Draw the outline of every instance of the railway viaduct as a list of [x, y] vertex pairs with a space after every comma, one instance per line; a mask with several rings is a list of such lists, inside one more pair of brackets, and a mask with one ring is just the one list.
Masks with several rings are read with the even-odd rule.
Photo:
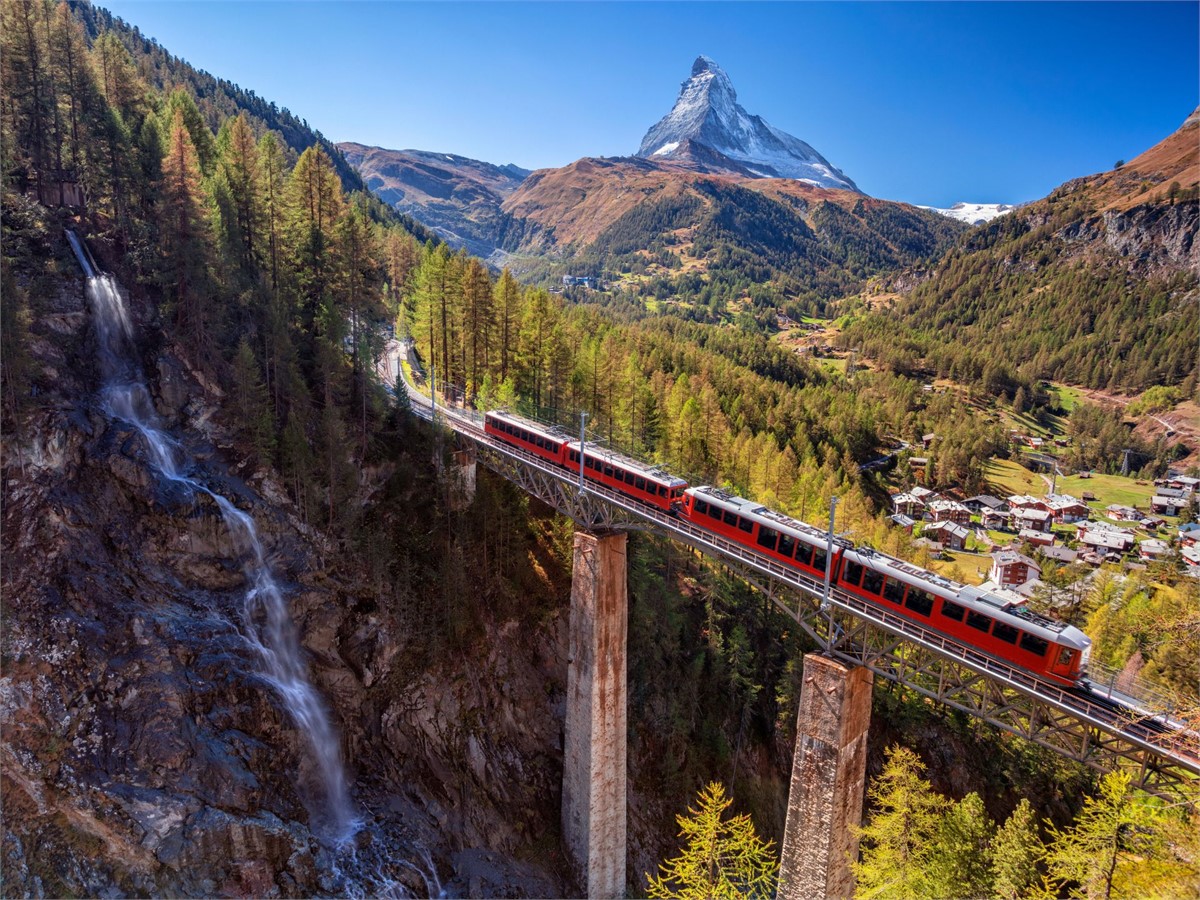
[[569, 652], [562, 809], [563, 845], [589, 898], [623, 898], [626, 885], [626, 740], [627, 532], [651, 529], [715, 557], [761, 591], [824, 649], [805, 656], [778, 892], [779, 898], [852, 897], [855, 882], [848, 863], [855, 853], [864, 795], [867, 736], [874, 678], [885, 678], [1100, 771], [1125, 769], [1142, 789], [1193, 806], [1200, 798], [1200, 750], [1191, 734], [1165, 734], [1144, 724], [1153, 710], [1141, 716], [1114, 713], [1113, 708], [1052, 685], [835, 588], [823, 604], [824, 584], [739, 545], [592, 483], [583, 488], [571, 474], [485, 434], [480, 413], [441, 406], [406, 380], [413, 414], [453, 434], [461, 445], [448, 476], [456, 503], [469, 503], [478, 461], [576, 522], [569, 624]]

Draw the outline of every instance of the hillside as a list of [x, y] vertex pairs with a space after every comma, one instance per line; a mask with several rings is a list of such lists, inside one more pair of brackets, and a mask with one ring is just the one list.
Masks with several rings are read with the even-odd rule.
[[391, 150], [349, 142], [337, 144], [338, 149], [380, 199], [399, 212], [417, 218], [453, 246], [467, 248], [470, 253], [487, 257], [494, 248], [496, 235], [503, 229], [500, 205], [530, 173], [514, 165], [499, 166], [460, 156], [416, 150]]
[[890, 285], [905, 295], [898, 302], [854, 322], [842, 335], [843, 346], [857, 346], [894, 371], [928, 370], [1003, 391], [1015, 377], [1022, 381], [1045, 378], [1096, 388], [1136, 392], [1155, 385], [1182, 385], [1194, 391], [1197, 365], [1196, 336], [1200, 331], [1200, 294], [1198, 290], [1200, 207], [1200, 115], [1193, 113], [1176, 132], [1120, 168], [1067, 182], [1040, 201], [1025, 206], [972, 233], [927, 270], [908, 273]]
[[698, 172], [678, 163], [637, 158], [584, 159], [562, 168], [533, 172], [502, 206], [509, 218], [502, 247], [523, 259], [536, 255], [553, 261], [549, 271], [583, 271], [611, 277], [630, 275], [629, 284], [645, 296], [668, 296], [721, 311], [728, 304], [748, 300], [759, 309], [817, 304], [856, 288], [865, 278], [936, 256], [955, 240], [966, 226], [929, 211], [844, 190], [822, 188], [801, 181]]

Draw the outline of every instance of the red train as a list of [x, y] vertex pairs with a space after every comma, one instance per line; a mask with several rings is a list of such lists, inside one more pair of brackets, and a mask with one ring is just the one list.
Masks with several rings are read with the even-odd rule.
[[[981, 588], [964, 586], [893, 557], [840, 540], [835, 543], [831, 571], [832, 583], [843, 591], [904, 616], [996, 658], [1057, 683], [1069, 686], [1085, 685], [1091, 641], [1078, 629], [1027, 610]], [[588, 446], [584, 451], [584, 477], [678, 516], [702, 528], [819, 579], [824, 579], [828, 562], [827, 532], [711, 486], [689, 488], [682, 479], [624, 456]], [[565, 432], [505, 412], [493, 411], [485, 415], [485, 432], [491, 436], [577, 473], [579, 468], [580, 443]]]

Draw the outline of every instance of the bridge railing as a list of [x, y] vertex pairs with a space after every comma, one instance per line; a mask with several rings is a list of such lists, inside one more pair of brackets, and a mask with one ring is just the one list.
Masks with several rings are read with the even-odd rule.
[[[829, 597], [831, 605], [890, 633], [964, 665], [999, 682], [1034, 697], [1093, 726], [1107, 730], [1117, 727], [1124, 739], [1156, 752], [1176, 752], [1190, 769], [1200, 774], [1200, 750], [1192, 734], [1165, 733], [1140, 726], [1136, 714], [1118, 723], [1111, 706], [1089, 699], [1085, 694], [1047, 682], [907, 618], [834, 586]], [[823, 597], [824, 581], [661, 510], [639, 503], [603, 485], [588, 483], [587, 492], [648, 521], [698, 547], [743, 564], [813, 598]], [[571, 485], [575, 484], [573, 474], [552, 465], [536, 455], [487, 436], [483, 428], [483, 415], [477, 411], [439, 405], [437, 411], [453, 429], [492, 450]], [[1144, 718], [1162, 717], [1169, 722], [1175, 708], [1164, 697], [1120, 697], [1133, 703]], [[429, 398], [420, 394], [423, 408], [414, 404], [414, 411], [428, 419], [430, 414]]]

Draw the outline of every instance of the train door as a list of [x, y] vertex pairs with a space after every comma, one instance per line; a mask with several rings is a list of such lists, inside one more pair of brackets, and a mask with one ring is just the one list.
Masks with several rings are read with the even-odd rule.
[[1058, 646], [1055, 650], [1055, 655], [1051, 661], [1051, 673], [1067, 679], [1073, 679], [1078, 652], [1068, 647]]

